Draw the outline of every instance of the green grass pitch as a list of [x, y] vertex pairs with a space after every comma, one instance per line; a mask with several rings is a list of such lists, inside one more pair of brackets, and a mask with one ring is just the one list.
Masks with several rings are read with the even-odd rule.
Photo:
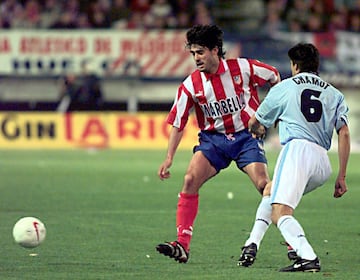
[[[156, 243], [176, 240], [175, 225], [175, 214], [178, 194], [191, 152], [179, 150], [171, 170], [172, 176], [169, 180], [161, 181], [156, 176], [158, 166], [163, 159], [165, 151], [80, 150], [66, 151], [1, 151], [0, 158], [0, 279], [42, 279], [46, 280], [61, 279], [87, 280], [94, 279], [188, 279], [277, 279], [360, 279], [360, 224], [359, 220], [360, 206], [360, 154], [351, 154], [347, 179], [349, 192], [341, 199], [332, 198], [333, 184], [337, 170], [337, 154], [330, 154], [334, 172], [328, 183], [303, 199], [295, 214], [303, 226], [307, 235], [322, 263], [322, 272], [315, 274], [284, 274], [277, 272], [279, 268], [290, 264], [286, 257], [286, 247], [280, 245], [282, 239], [277, 229], [272, 225], [264, 239], [254, 265], [249, 268], [236, 267], [236, 263], [242, 246], [249, 233], [260, 197], [246, 175], [238, 171], [234, 165], [206, 183], [200, 191], [200, 207], [194, 230], [190, 261], [186, 264], [180, 264], [155, 252]], [[36, 216], [44, 222], [47, 228], [47, 238], [42, 245], [34, 249], [25, 249], [14, 243], [12, 236], [12, 227], [19, 218], [24, 216]], [[269, 170], [272, 175], [277, 152], [268, 152]], [[234, 198], [230, 200], [226, 197], [228, 192], [233, 192]]]

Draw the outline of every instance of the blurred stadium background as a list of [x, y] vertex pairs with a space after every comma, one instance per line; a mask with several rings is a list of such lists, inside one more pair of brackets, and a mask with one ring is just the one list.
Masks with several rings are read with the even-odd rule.
[[[197, 23], [217, 23], [225, 30], [225, 47], [228, 57], [244, 56], [258, 59], [277, 66], [283, 78], [290, 76], [287, 48], [300, 41], [313, 42], [321, 52], [321, 75], [343, 91], [349, 104], [353, 151], [359, 150], [360, 100], [360, 0], [205, 0], [201, 1], [179, 0], [0, 0], [0, 190], [1, 196], [0, 219], [0, 245], [4, 253], [0, 261], [0, 279], [184, 279], [245, 279], [289, 279], [288, 275], [280, 275], [276, 270], [286, 262], [285, 247], [278, 245], [282, 240], [274, 226], [267, 234], [258, 262], [250, 269], [238, 269], [235, 264], [241, 245], [253, 222], [253, 212], [260, 198], [247, 178], [234, 167], [208, 182], [209, 186], [204, 193], [190, 265], [180, 266], [155, 252], [154, 245], [173, 235], [177, 192], [191, 153], [191, 148], [197, 141], [197, 128], [193, 118], [186, 129], [182, 146], [186, 150], [177, 152], [171, 180], [160, 182], [155, 174], [163, 155], [155, 149], [166, 149], [168, 128], [164, 121], [180, 83], [194, 68], [193, 61], [184, 47], [186, 29]], [[352, 154], [348, 172], [349, 194], [340, 200], [331, 199], [336, 172], [326, 186], [303, 200], [304, 205], [297, 210], [320, 256], [324, 269], [311, 279], [359, 279], [359, 214], [359, 154]], [[11, 228], [20, 216], [38, 216], [47, 226], [48, 234], [46, 243], [33, 251], [26, 251], [13, 243]], [[265, 146], [268, 151], [269, 173], [273, 172], [278, 145], [275, 131], [271, 131]], [[329, 154], [336, 171], [337, 154]], [[227, 199], [227, 192], [234, 193], [234, 199]], [[293, 279], [303, 279], [302, 275], [293, 275]]]
[[[185, 30], [196, 23], [217, 23], [224, 29], [227, 57], [241, 56], [258, 59], [276, 66], [284, 78], [290, 76], [287, 49], [299, 41], [313, 42], [319, 49], [321, 54], [321, 76], [345, 92], [350, 108], [350, 118], [354, 151], [357, 150], [358, 141], [360, 68], [360, 0], [240, 0], [218, 1], [214, 0], [192, 1], [166, 0], [93, 0], [89, 1], [77, 0], [62, 1], [50, 0], [2, 0], [0, 6], [0, 148], [67, 148], [80, 147], [143, 148], [165, 148], [167, 132], [163, 122], [166, 113], [170, 108], [178, 85], [194, 68], [193, 61], [184, 48]], [[196, 133], [191, 132], [183, 147], [190, 148], [196, 140]], [[67, 94], [78, 97], [72, 105]], [[190, 126], [189, 130], [196, 130], [196, 125]]]

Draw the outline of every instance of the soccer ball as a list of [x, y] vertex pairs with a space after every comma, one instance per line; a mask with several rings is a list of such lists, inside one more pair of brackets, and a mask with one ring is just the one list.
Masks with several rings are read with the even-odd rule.
[[43, 223], [38, 219], [34, 217], [24, 217], [17, 221], [13, 228], [13, 236], [16, 243], [23, 247], [28, 248], [34, 248], [38, 246], [45, 240], [46, 234], [46, 229]]

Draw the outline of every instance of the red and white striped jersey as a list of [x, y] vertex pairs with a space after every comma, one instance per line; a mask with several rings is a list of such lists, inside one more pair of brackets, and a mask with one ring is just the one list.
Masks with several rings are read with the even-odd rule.
[[254, 114], [260, 103], [257, 90], [258, 86], [263, 86], [268, 83], [272, 86], [278, 82], [278, 70], [274, 67], [253, 59], [238, 58], [236, 59], [220, 60], [219, 68], [215, 74], [209, 74], [201, 72], [197, 70], [187, 77], [179, 87], [177, 93], [173, 106], [167, 118], [167, 122], [180, 130], [183, 130], [188, 120], [190, 112], [194, 110], [196, 115], [199, 128], [203, 130], [217, 132], [226, 134], [240, 131], [247, 128], [250, 117]]

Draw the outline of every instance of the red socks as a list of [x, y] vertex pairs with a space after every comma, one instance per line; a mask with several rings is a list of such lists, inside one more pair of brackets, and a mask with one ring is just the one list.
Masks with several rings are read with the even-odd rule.
[[190, 194], [180, 193], [177, 207], [176, 218], [176, 223], [178, 239], [177, 240], [188, 252], [192, 235], [193, 228], [193, 224], [195, 220], [198, 210], [199, 198], [199, 194]]

